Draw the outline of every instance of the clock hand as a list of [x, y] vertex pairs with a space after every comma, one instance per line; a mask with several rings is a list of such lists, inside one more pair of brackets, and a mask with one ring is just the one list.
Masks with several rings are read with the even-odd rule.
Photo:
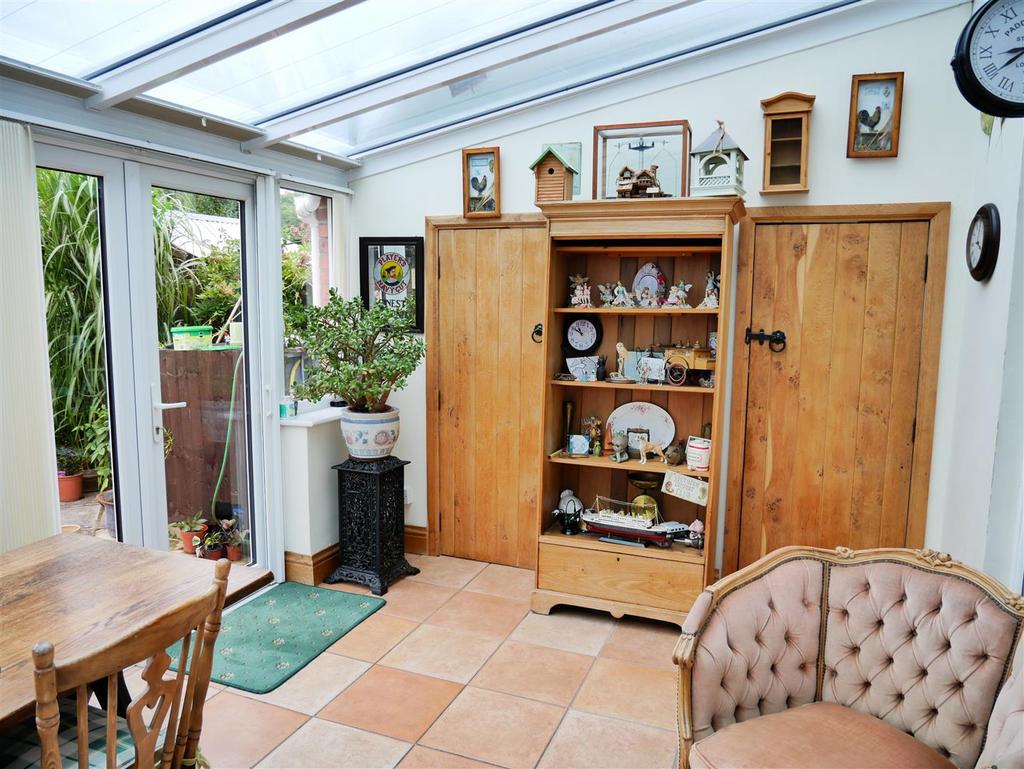
[[1024, 56], [1024, 48], [1020, 48], [1016, 49], [1010, 49], [1012, 50], [1003, 53], [1014, 53], [1014, 55], [1002, 65], [998, 69], [997, 71], [1001, 70], [1012, 64], [1023, 56]]

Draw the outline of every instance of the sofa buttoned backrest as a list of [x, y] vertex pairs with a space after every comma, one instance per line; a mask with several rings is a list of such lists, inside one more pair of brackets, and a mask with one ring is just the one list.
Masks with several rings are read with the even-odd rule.
[[1009, 676], [1011, 660], [1020, 640], [1024, 621], [1024, 601], [987, 577], [932, 551], [881, 549], [872, 551], [828, 550], [786, 547], [709, 587], [696, 601], [683, 628], [684, 639], [691, 635], [689, 690], [681, 703], [684, 744], [697, 741], [730, 724], [815, 701], [833, 702], [868, 713], [914, 736], [960, 767], [974, 767], [984, 747], [995, 702]]
[[1020, 619], [976, 584], [954, 574], [936, 572], [893, 560], [851, 564], [832, 564], [828, 570], [828, 593], [822, 699], [866, 712], [910, 734], [960, 767], [974, 767], [981, 751], [995, 700], [1002, 684], [1019, 635]]

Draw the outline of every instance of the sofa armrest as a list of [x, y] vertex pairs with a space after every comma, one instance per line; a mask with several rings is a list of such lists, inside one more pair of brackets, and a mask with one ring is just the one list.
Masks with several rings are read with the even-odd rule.
[[1024, 769], [1024, 640], [1018, 640], [1017, 648], [1012, 663], [1012, 672], [1004, 684], [995, 702], [988, 724], [984, 747], [975, 769]]
[[688, 614], [683, 626], [682, 633], [673, 651], [673, 661], [679, 668], [679, 696], [677, 714], [680, 745], [679, 750], [679, 765], [681, 769], [689, 769], [689, 752], [693, 742], [692, 673], [696, 647], [696, 634], [706, 618], [713, 598], [711, 592], [705, 591], [699, 596]]

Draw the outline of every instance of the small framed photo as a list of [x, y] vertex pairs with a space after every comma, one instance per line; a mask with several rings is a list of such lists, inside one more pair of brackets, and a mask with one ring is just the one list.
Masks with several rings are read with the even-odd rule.
[[689, 197], [689, 181], [688, 176], [691, 135], [689, 124], [685, 119], [642, 123], [599, 125], [594, 127], [593, 152], [593, 196], [595, 200], [638, 197]]
[[409, 300], [415, 303], [415, 324], [410, 330], [416, 333], [423, 333], [424, 324], [423, 293], [424, 280], [423, 267], [424, 239], [420, 237], [397, 237], [391, 238], [361, 237], [359, 241], [361, 293], [364, 305], [368, 308], [379, 302], [394, 304]]
[[568, 438], [568, 454], [571, 456], [585, 456], [590, 454], [591, 445], [589, 436], [580, 434], [571, 434]]
[[641, 459], [640, 450], [643, 443], [650, 440], [650, 431], [646, 428], [627, 428], [627, 451], [631, 459]]
[[847, 151], [848, 158], [894, 157], [898, 155], [904, 72], [899, 72], [854, 75], [852, 80]]
[[497, 146], [462, 150], [463, 173], [463, 213], [465, 217], [472, 218], [500, 217], [501, 213], [500, 204], [500, 152]]

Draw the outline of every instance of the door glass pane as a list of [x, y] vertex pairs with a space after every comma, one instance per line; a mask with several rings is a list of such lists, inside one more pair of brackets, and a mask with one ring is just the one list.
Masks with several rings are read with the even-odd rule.
[[282, 189], [280, 195], [281, 245], [282, 249], [282, 300], [284, 324], [284, 377], [286, 393], [291, 400], [295, 385], [304, 382], [305, 360], [293, 331], [306, 305], [324, 305], [328, 300], [333, 278], [331, 271], [331, 197]]
[[[155, 187], [152, 192], [160, 369], [161, 402], [176, 406], [163, 410], [167, 518], [170, 525], [198, 515], [210, 529], [201, 543], [213, 557], [222, 546], [227, 556], [249, 563], [254, 552], [249, 476], [249, 414], [243, 317], [244, 275], [244, 233], [241, 202], [202, 194]], [[169, 532], [172, 547], [192, 548], [192, 535], [173, 525]]]
[[114, 478], [107, 381], [108, 360], [104, 296], [104, 258], [100, 226], [101, 179], [92, 176], [42, 168], [37, 170], [41, 238], [54, 427], [62, 524], [66, 530], [110, 538], [117, 538], [113, 482]]

